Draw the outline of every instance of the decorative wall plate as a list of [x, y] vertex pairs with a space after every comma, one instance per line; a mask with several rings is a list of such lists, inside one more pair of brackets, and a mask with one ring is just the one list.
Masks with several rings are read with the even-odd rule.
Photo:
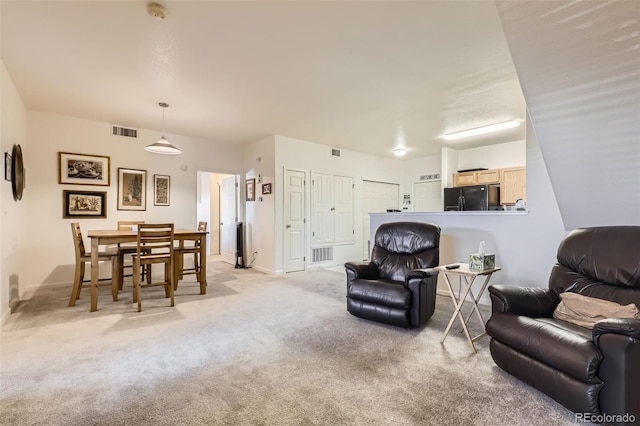
[[12, 168], [11, 172], [12, 182], [12, 189], [14, 200], [18, 201], [22, 198], [24, 186], [24, 166], [23, 162], [22, 151], [20, 145], [13, 145], [12, 154]]

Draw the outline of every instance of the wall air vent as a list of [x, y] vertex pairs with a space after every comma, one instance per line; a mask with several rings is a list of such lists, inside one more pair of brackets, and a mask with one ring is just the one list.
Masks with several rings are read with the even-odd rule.
[[112, 125], [112, 135], [117, 136], [122, 136], [126, 137], [137, 138], [137, 129], [126, 128], [120, 126]]
[[333, 247], [323, 247], [319, 248], [312, 248], [312, 263], [320, 263], [334, 260], [333, 259]]
[[338, 149], [332, 149], [332, 156], [336, 156], [339, 157], [340, 155], [340, 150]]

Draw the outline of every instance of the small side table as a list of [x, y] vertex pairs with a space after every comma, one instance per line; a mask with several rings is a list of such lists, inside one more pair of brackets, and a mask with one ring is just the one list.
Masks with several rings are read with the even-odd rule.
[[[445, 265], [434, 268], [443, 273], [449, 292], [455, 307], [455, 310], [447, 326], [441, 341], [442, 344], [447, 336], [454, 322], [456, 317], [458, 317], [462, 325], [465, 334], [474, 353], [478, 353], [473, 342], [486, 335], [484, 328], [485, 322], [478, 307], [478, 302], [486, 288], [493, 273], [502, 269], [500, 267], [484, 270], [471, 270], [467, 264], [463, 263], [458, 263], [459, 267], [455, 269], [447, 269]], [[467, 327], [467, 325], [474, 311], [481, 323], [483, 331], [480, 335], [472, 338]], [[450, 279], [453, 276], [458, 276], [464, 279], [466, 286], [456, 298]], [[477, 276], [485, 276], [485, 280], [477, 296], [474, 296], [472, 289], [473, 282]], [[461, 310], [463, 305], [468, 296], [473, 303], [472, 310], [465, 320]]]

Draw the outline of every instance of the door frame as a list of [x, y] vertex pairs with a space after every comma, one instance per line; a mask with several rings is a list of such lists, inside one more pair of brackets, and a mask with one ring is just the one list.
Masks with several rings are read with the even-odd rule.
[[309, 214], [309, 193], [308, 195], [309, 187], [307, 183], [309, 179], [309, 171], [305, 169], [291, 168], [284, 166], [282, 182], [283, 186], [282, 191], [283, 196], [282, 203], [282, 270], [284, 273], [291, 272], [286, 270], [286, 246], [287, 242], [286, 219], [286, 210], [285, 205], [287, 198], [286, 185], [287, 187], [287, 174], [289, 171], [302, 173], [304, 176], [304, 189], [303, 191], [304, 199], [302, 203], [304, 210], [303, 218], [304, 222], [304, 234], [303, 249], [304, 253], [303, 270], [306, 270], [308, 266], [310, 251], [310, 233], [308, 216]]

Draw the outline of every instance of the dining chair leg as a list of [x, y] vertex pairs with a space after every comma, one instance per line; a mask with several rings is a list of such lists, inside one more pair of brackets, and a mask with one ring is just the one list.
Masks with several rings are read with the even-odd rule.
[[171, 301], [171, 305], [169, 306], [175, 306], [174, 293], [174, 288], [175, 282], [174, 284], [173, 279], [174, 276], [173, 272], [175, 269], [174, 261], [173, 260], [167, 264], [168, 270], [172, 272], [169, 276], [168, 274], [169, 280], [169, 285], [168, 285], [170, 296]]
[[123, 291], [124, 275], [124, 254], [121, 250], [118, 253], [118, 261], [121, 266], [119, 270], [118, 271], [119, 291]]
[[139, 273], [140, 269], [140, 265], [138, 261], [134, 260], [133, 266], [132, 270], [133, 270], [132, 278], [133, 284], [133, 303], [138, 303], [139, 310], [140, 312], [141, 306], [139, 301], [140, 277]]
[[173, 274], [173, 270], [170, 270], [170, 263], [165, 263], [164, 266], [164, 280], [167, 284], [164, 285], [165, 295], [166, 298], [169, 298], [171, 293], [170, 288], [172, 289], [173, 288], [172, 281]]
[[[184, 273], [183, 275], [182, 271], [184, 267], [184, 253], [180, 253], [176, 260], [177, 264], [178, 264], [177, 268], [179, 272], [178, 277], [179, 279], [183, 279], [184, 277]], [[183, 247], [183, 243], [182, 242], [181, 247]]]
[[119, 271], [123, 270], [120, 265], [119, 256], [113, 256], [112, 259], [112, 295], [113, 301], [118, 301], [118, 294], [121, 287], [121, 279]]
[[194, 271], [195, 271], [198, 282], [200, 282], [200, 268], [199, 255], [198, 253], [194, 253]]
[[78, 299], [83, 277], [81, 264], [77, 263], [75, 268], [73, 285], [71, 294], [68, 307], [75, 306], [76, 300]]
[[[178, 276], [179, 272], [178, 267], [178, 263], [174, 258], [172, 275], [173, 279], [172, 278], [173, 288], [175, 292], [177, 289], [179, 279]], [[177, 256], [179, 255], [173, 255], [175, 256], [173, 257]]]
[[80, 299], [80, 295], [82, 288], [82, 283], [84, 279], [86, 270], [86, 263], [81, 261], [80, 266], [80, 279], [78, 288], [76, 294], [76, 300]]

